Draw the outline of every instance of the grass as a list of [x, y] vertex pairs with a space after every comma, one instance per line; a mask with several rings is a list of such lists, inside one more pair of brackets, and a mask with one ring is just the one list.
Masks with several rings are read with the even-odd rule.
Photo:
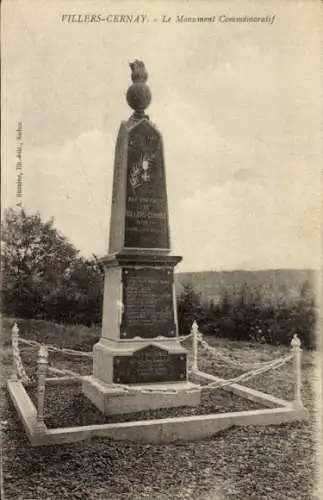
[[100, 328], [96, 326], [89, 328], [83, 325], [72, 325], [58, 324], [46, 321], [30, 319], [16, 319], [3, 317], [1, 321], [1, 341], [3, 348], [11, 347], [11, 329], [16, 321], [19, 328], [19, 335], [24, 338], [48, 344], [57, 344], [58, 341], [60, 347], [72, 348], [82, 350], [91, 350], [92, 346], [99, 339], [100, 333]]
[[[258, 426], [231, 428], [209, 440], [161, 445], [147, 445], [132, 443], [119, 443], [98, 438], [80, 443], [42, 448], [31, 448], [4, 388], [2, 388], [1, 410], [4, 483], [4, 500], [87, 499], [99, 500], [140, 499], [192, 499], [201, 500], [242, 499], [305, 500], [313, 498], [313, 489], [315, 482], [315, 444], [312, 430], [314, 415], [314, 394], [312, 388], [313, 370], [315, 353], [304, 351], [302, 364], [303, 374], [303, 400], [311, 415], [311, 421], [266, 427]], [[75, 348], [79, 346], [88, 351], [97, 338], [97, 330], [83, 327], [63, 327], [43, 322], [19, 322], [22, 336]], [[252, 363], [271, 359], [290, 353], [287, 347], [237, 342], [209, 337], [207, 341], [213, 345], [219, 353], [237, 361]], [[255, 388], [286, 399], [291, 399], [293, 385], [292, 366], [290, 362], [279, 369], [254, 379], [247, 384]], [[83, 424], [88, 412], [72, 387], [64, 389], [64, 394], [51, 396], [57, 403], [57, 411], [48, 415], [52, 424], [72, 413], [79, 415], [79, 423]], [[201, 350], [199, 358], [200, 368], [216, 375], [231, 377], [242, 372], [217, 363], [214, 357]], [[51, 358], [54, 365], [71, 369], [80, 373], [90, 373], [92, 362], [56, 355]], [[232, 411], [239, 401], [227, 392], [223, 400], [219, 390], [215, 402], [221, 411]], [[11, 354], [9, 350], [4, 351], [2, 362], [2, 385], [11, 368]], [[35, 350], [25, 349], [22, 355], [28, 370], [32, 370], [36, 355]], [[4, 337], [10, 338], [12, 320], [7, 319], [5, 325]]]

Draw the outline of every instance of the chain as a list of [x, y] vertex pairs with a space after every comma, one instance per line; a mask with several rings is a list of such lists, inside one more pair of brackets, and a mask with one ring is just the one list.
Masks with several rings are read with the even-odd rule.
[[178, 340], [181, 342], [188, 339], [193, 336], [193, 333], [192, 332], [190, 333], [189, 334], [177, 337], [177, 341]]
[[79, 380], [82, 380], [83, 378], [81, 375], [71, 370], [64, 369], [64, 370], [59, 369], [54, 367], [48, 367], [48, 372], [57, 373], [55, 374], [64, 375], [68, 375], [73, 377]]
[[[66, 348], [59, 348], [53, 345], [50, 344], [46, 345], [48, 351], [55, 352], [62, 352], [68, 355], [85, 357], [90, 358], [94, 357], [92, 352], [88, 352], [78, 351], [72, 349]], [[39, 347], [41, 344], [36, 341], [29, 340], [21, 338], [19, 338], [19, 341], [27, 345], [29, 345], [35, 347]]]
[[[136, 393], [139, 392], [142, 394], [164, 394], [170, 395], [182, 393], [184, 392], [187, 393], [199, 392], [200, 388], [182, 389], [184, 390], [176, 389], [168, 389], [170, 388], [164, 389], [160, 388], [160, 389], [147, 388], [143, 389], [140, 387], [131, 386], [124, 384], [116, 384], [115, 383], [107, 386], [114, 389], [120, 389], [126, 392]], [[56, 374], [63, 375], [69, 375], [79, 380], [83, 380], [83, 377], [79, 374], [73, 371], [65, 369], [64, 370], [53, 367], [48, 367], [48, 371]]]
[[186, 393], [186, 394], [191, 393], [195, 393], [200, 392], [200, 390], [201, 386], [197, 385], [199, 386], [189, 389], [164, 389], [144, 388], [119, 384], [112, 384], [111, 387], [114, 388], [120, 388], [127, 391], [128, 392], [136, 392], [142, 394], [151, 394], [170, 395]]
[[[202, 348], [206, 349], [207, 350], [213, 354], [213, 355], [221, 360], [225, 363], [232, 366], [237, 368], [250, 370], [251, 369], [255, 366], [262, 367], [270, 366], [272, 362], [277, 360], [272, 360], [261, 362], [256, 362], [253, 364], [243, 363], [236, 361], [233, 360], [219, 353], [216, 349], [211, 346], [205, 341], [202, 339], [202, 335], [200, 333], [198, 336], [198, 340], [200, 343]], [[278, 358], [277, 361], [280, 359], [282, 358]]]
[[[199, 385], [193, 388], [187, 389], [171, 389], [167, 388], [163, 389], [145, 388], [116, 383], [110, 384], [110, 388], [120, 389], [128, 393], [155, 394], [172, 395], [182, 393], [195, 393], [201, 390], [210, 390], [224, 387], [231, 384], [247, 380], [260, 374], [265, 373], [270, 370], [275, 370], [294, 357], [292, 355], [288, 355], [275, 360], [258, 363], [253, 365], [236, 362], [225, 356], [220, 354], [205, 341], [202, 339], [202, 335], [198, 333], [197, 338], [203, 348], [211, 352], [217, 357], [227, 363], [235, 367], [244, 368], [252, 366], [259, 365], [258, 367], [246, 373], [231, 379], [223, 381], [224, 380], [215, 381], [203, 386]], [[25, 371], [21, 360], [17, 338], [13, 342], [13, 354], [15, 361], [18, 375], [26, 382], [30, 380]], [[92, 358], [94, 353], [88, 352], [78, 351], [66, 348], [60, 348], [49, 344], [47, 347], [48, 351], [57, 352], [62, 352], [69, 355]], [[68, 375], [80, 380], [84, 379], [81, 375], [71, 370], [48, 367], [48, 371], [54, 373], [61, 375]], [[38, 348], [41, 344], [35, 341], [24, 339], [19, 337], [19, 341], [25, 344]], [[194, 336], [192, 331], [190, 334], [178, 337], [177, 340], [182, 341]]]
[[265, 373], [270, 370], [275, 370], [282, 366], [286, 363], [293, 358], [293, 355], [288, 355], [272, 362], [270, 365], [264, 366], [243, 374], [234, 378], [223, 381], [216, 381], [206, 385], [207, 386], [202, 386], [202, 389], [212, 389], [225, 387], [226, 385], [230, 385], [237, 382], [246, 381], [256, 376], [257, 375]]
[[[66, 348], [59, 348], [53, 345], [49, 344], [45, 345], [47, 346], [48, 351], [55, 352], [62, 352], [68, 355], [74, 356], [78, 356], [90, 358], [93, 358], [93, 353], [91, 352], [77, 351], [72, 349]], [[24, 344], [35, 347], [39, 347], [41, 344], [36, 341], [29, 340], [19, 337], [19, 341]], [[191, 337], [192, 333], [189, 334], [184, 336], [178, 337], [175, 339], [181, 342]]]
[[[196, 393], [202, 390], [212, 390], [225, 387], [226, 386], [235, 383], [248, 380], [258, 375], [268, 371], [277, 369], [293, 358], [293, 355], [288, 355], [277, 360], [272, 361], [270, 365], [261, 367], [228, 380], [215, 381], [203, 386], [199, 385], [196, 387], [189, 389], [162, 389], [146, 388], [131, 386], [124, 384], [110, 384], [110, 387], [114, 389], [120, 389], [125, 392], [129, 393], [152, 394], [171, 395], [183, 393]], [[82, 381], [82, 376], [70, 370], [63, 370], [51, 367], [49, 367], [47, 371], [62, 375], [70, 375]]]

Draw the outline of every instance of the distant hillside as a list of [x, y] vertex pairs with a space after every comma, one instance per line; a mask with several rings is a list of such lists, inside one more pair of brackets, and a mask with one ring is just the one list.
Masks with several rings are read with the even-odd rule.
[[261, 290], [261, 294], [272, 298], [285, 297], [286, 299], [291, 298], [298, 297], [301, 290], [308, 287], [307, 292], [313, 292], [315, 281], [316, 272], [312, 270], [297, 270], [280, 269], [276, 270], [244, 271], [243, 270], [227, 271], [212, 271], [190, 272], [179, 273], [175, 275], [176, 289], [178, 295], [183, 291], [184, 285], [191, 285], [196, 292], [200, 292], [202, 301], [218, 300], [225, 290], [231, 294], [240, 289], [244, 284], [249, 288], [255, 290]]

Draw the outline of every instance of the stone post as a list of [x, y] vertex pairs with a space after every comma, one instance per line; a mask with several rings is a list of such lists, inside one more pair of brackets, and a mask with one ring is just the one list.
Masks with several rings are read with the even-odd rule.
[[43, 430], [45, 428], [44, 419], [44, 412], [45, 390], [45, 383], [47, 371], [48, 361], [48, 351], [46, 346], [40, 346], [38, 354], [38, 375], [37, 398], [37, 419], [36, 426], [39, 430]]
[[198, 325], [196, 321], [194, 321], [191, 328], [192, 338], [192, 348], [193, 354], [192, 371], [198, 371], [198, 338], [199, 330]]
[[291, 342], [291, 346], [293, 354], [294, 378], [294, 406], [298, 408], [303, 406], [301, 395], [301, 352], [302, 352], [300, 339], [298, 338], [297, 334], [294, 334]]
[[11, 330], [12, 334], [12, 357], [13, 355], [12, 369], [11, 380], [16, 381], [18, 380], [18, 376], [17, 357], [17, 353], [19, 349], [19, 343], [18, 345], [19, 339], [19, 329], [16, 323], [15, 323]]

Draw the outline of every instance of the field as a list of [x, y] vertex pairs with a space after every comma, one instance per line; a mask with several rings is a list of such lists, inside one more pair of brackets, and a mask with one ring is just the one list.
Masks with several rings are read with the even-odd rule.
[[231, 340], [264, 342], [273, 345], [289, 345], [294, 334], [297, 333], [305, 348], [314, 348], [316, 344], [315, 336], [317, 313], [317, 277], [314, 271], [308, 270], [282, 270], [250, 271], [227, 271], [223, 272], [209, 271], [194, 273], [179, 273], [176, 277], [176, 288], [179, 296], [178, 305], [178, 317], [181, 334], [188, 332], [194, 319], [198, 321], [201, 331], [205, 334], [211, 334]]
[[246, 271], [241, 270], [227, 271], [214, 271], [184, 272], [176, 274], [176, 288], [178, 293], [182, 292], [185, 284], [193, 286], [196, 291], [201, 294], [202, 301], [219, 300], [225, 291], [230, 295], [240, 290], [242, 286], [247, 286], [248, 289], [259, 290], [263, 299], [277, 303], [283, 299], [286, 301], [293, 301], [299, 297], [300, 290], [306, 283], [312, 291], [315, 289], [315, 271], [306, 269], [302, 270], [280, 269], [275, 270], [268, 270]]
[[[8, 399], [4, 385], [11, 368], [10, 329], [14, 320], [6, 317], [3, 321], [3, 348], [1, 383], [2, 387], [2, 407], [1, 411], [4, 487], [4, 500], [85, 499], [101, 500], [138, 499], [194, 499], [198, 500], [245, 499], [302, 500], [313, 498], [315, 459], [313, 425], [315, 411], [313, 385], [315, 351], [304, 351], [302, 364], [303, 376], [303, 400], [311, 415], [311, 421], [278, 426], [231, 428], [209, 440], [163, 445], [143, 445], [132, 443], [118, 443], [97, 438], [86, 442], [41, 449], [30, 446], [14, 410]], [[70, 348], [89, 350], [98, 337], [99, 329], [80, 326], [65, 326], [33, 320], [20, 320], [18, 323], [23, 337]], [[55, 393], [47, 391], [47, 424], [58, 425], [83, 424], [90, 419], [100, 418], [90, 405], [85, 404], [78, 386], [77, 384]], [[213, 337], [204, 337], [219, 353], [237, 361], [252, 363], [276, 358], [289, 352], [289, 347], [231, 341]], [[253, 379], [246, 385], [286, 399], [292, 399], [293, 382], [291, 362], [281, 368]], [[205, 407], [212, 403], [211, 411], [233, 411], [247, 408], [248, 402], [221, 390], [213, 391], [211, 402], [205, 401]], [[211, 355], [201, 350], [199, 358], [200, 369], [228, 378], [236, 375], [238, 371], [220, 363]], [[56, 355], [50, 357], [53, 365], [72, 369], [83, 374], [91, 372], [91, 362]], [[22, 356], [29, 373], [33, 375], [36, 357], [34, 349], [24, 349]], [[157, 414], [149, 417], [159, 418]]]

